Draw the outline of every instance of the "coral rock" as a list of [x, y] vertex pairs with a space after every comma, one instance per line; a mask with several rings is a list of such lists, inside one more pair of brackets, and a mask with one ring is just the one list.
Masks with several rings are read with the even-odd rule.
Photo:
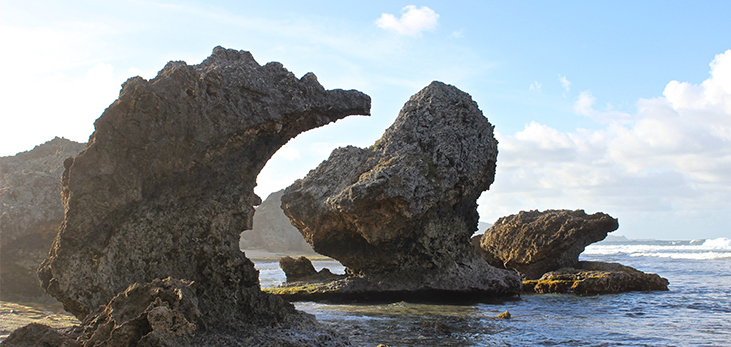
[[290, 219], [316, 251], [340, 261], [350, 274], [361, 276], [374, 285], [373, 290], [400, 291], [439, 290], [473, 292], [496, 295], [511, 295], [519, 290], [519, 279], [514, 272], [496, 269], [483, 262], [471, 247], [470, 237], [477, 229], [478, 219], [476, 199], [493, 183], [496, 168], [497, 142], [493, 136], [493, 128], [469, 95], [452, 86], [435, 81], [410, 99], [404, 106], [395, 122], [371, 148], [348, 147], [336, 149], [330, 157], [305, 177], [286, 189], [282, 199], [282, 207]]
[[189, 66], [184, 62], [169, 62], [154, 79], [131, 78], [123, 84], [119, 97], [97, 120], [87, 149], [68, 163], [63, 174], [63, 201], [67, 213], [48, 260], [38, 270], [44, 289], [63, 303], [66, 310], [82, 319], [134, 283], [143, 285], [156, 279], [169, 277], [192, 281], [201, 313], [196, 326], [204, 331], [265, 331], [256, 327], [286, 327], [294, 322], [289, 317], [302, 317], [291, 305], [260, 291], [257, 270], [237, 247], [241, 231], [251, 228], [254, 206], [262, 202], [253, 192], [257, 175], [271, 156], [284, 144], [299, 133], [324, 125], [349, 115], [369, 113], [370, 97], [358, 91], [325, 90], [311, 72], [298, 79], [277, 62], [260, 66], [248, 52], [215, 47], [211, 56], [198, 65]]
[[604, 239], [608, 233], [618, 228], [618, 220], [606, 214], [600, 213], [588, 215], [582, 210], [549, 210], [542, 212], [534, 210], [528, 212], [522, 211], [516, 215], [512, 215], [498, 219], [493, 226], [488, 229], [482, 237], [480, 245], [487, 254], [482, 256], [489, 262], [502, 261], [505, 268], [517, 270], [526, 279], [535, 279], [547, 272], [561, 268], [574, 266], [579, 262], [578, 257], [587, 245]]
[[634, 268], [616, 263], [610, 263], [587, 261], [580, 261], [575, 267], [559, 269], [545, 274], [539, 279], [524, 281], [524, 292], [545, 293], [603, 294], [633, 291], [652, 291], [656, 290], [667, 291], [669, 282], [657, 274], [645, 273]]

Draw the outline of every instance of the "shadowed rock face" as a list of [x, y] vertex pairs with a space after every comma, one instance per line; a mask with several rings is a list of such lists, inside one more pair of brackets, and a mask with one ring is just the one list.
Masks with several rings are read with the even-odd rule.
[[493, 183], [496, 168], [497, 142], [493, 136], [493, 128], [469, 95], [452, 86], [434, 82], [410, 98], [404, 106], [395, 122], [375, 145], [365, 149], [350, 147], [336, 149], [330, 157], [305, 177], [286, 189], [282, 199], [282, 209], [317, 252], [339, 260], [351, 274], [362, 275], [379, 284], [377, 290], [418, 290], [427, 289], [476, 291], [509, 294], [515, 293], [521, 284], [513, 272], [496, 270], [484, 263], [471, 248], [470, 237], [477, 228], [478, 219], [476, 199]]
[[29, 151], [6, 157], [0, 158], [0, 300], [37, 299], [45, 294], [40, 286], [36, 273], [37, 268], [46, 258], [63, 219], [64, 213], [61, 197], [61, 176], [64, 169], [63, 163], [65, 159], [78, 155], [87, 145], [61, 138], [55, 138]]
[[487, 254], [483, 256], [486, 260], [496, 266], [495, 261], [501, 262], [505, 268], [517, 270], [525, 279], [537, 279], [547, 272], [566, 267], [573, 267], [579, 262], [578, 257], [587, 245], [603, 240], [608, 234], [618, 228], [618, 220], [606, 214], [600, 213], [588, 215], [582, 210], [547, 210], [543, 212], [534, 210], [529, 212], [521, 211], [516, 215], [512, 215], [498, 219], [493, 226], [488, 229], [482, 237], [480, 245]]
[[274, 324], [295, 313], [292, 306], [259, 292], [258, 271], [238, 248], [239, 232], [251, 228], [253, 206], [262, 202], [253, 192], [257, 175], [270, 157], [291, 138], [302, 132], [354, 114], [369, 114], [370, 97], [357, 91], [325, 90], [311, 73], [298, 79], [278, 63], [258, 64], [249, 53], [216, 47], [210, 57], [198, 65], [190, 66], [183, 62], [170, 62], [150, 81], [135, 76], [124, 83], [119, 97], [95, 123], [95, 131], [86, 150], [67, 164], [63, 176], [63, 199], [66, 210], [65, 220], [48, 259], [38, 271], [45, 290], [62, 302], [67, 310], [82, 318], [134, 283], [142, 284], [158, 278], [171, 278], [192, 281], [200, 311], [199, 330], [234, 328], [248, 324]]

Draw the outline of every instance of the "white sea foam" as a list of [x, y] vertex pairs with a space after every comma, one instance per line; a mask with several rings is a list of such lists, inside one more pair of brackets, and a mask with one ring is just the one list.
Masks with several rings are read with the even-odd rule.
[[727, 238], [719, 238], [715, 239], [711, 239], [705, 240], [705, 242], [700, 246], [714, 249], [718, 249], [731, 250], [731, 239]]
[[623, 254], [635, 257], [656, 257], [676, 259], [691, 259], [700, 260], [723, 259], [731, 259], [731, 239], [727, 238], [719, 238], [715, 239], [709, 239], [702, 242], [697, 241], [691, 242], [662, 242], [664, 241], [631, 242], [612, 244], [593, 244], [586, 247], [584, 254], [591, 255], [602, 255]]

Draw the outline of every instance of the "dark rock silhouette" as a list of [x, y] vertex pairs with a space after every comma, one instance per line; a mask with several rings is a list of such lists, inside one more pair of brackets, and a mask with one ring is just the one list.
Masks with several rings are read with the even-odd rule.
[[340, 284], [340, 292], [460, 292], [481, 295], [511, 295], [519, 292], [520, 280], [515, 272], [497, 269], [486, 264], [472, 249], [469, 238], [477, 230], [478, 218], [476, 200], [494, 180], [498, 142], [493, 138], [493, 128], [469, 95], [452, 86], [434, 81], [415, 95], [405, 104], [395, 122], [373, 146], [364, 149], [351, 146], [334, 150], [330, 157], [305, 177], [286, 189], [282, 199], [282, 208], [317, 253], [329, 256], [341, 262], [353, 277]]
[[286, 277], [288, 281], [311, 276], [318, 274], [316, 270], [309, 259], [303, 256], [298, 258], [294, 258], [287, 256], [281, 258], [279, 262], [281, 268], [285, 273]]
[[287, 283], [320, 281], [332, 280], [344, 277], [342, 276], [333, 274], [329, 269], [325, 268], [322, 269], [318, 272], [307, 257], [303, 256], [296, 258], [286, 256], [279, 259], [280, 268], [285, 272]]
[[601, 294], [618, 293], [632, 291], [652, 291], [659, 290], [667, 292], [669, 281], [656, 274], [646, 273], [633, 268], [616, 263], [610, 263], [587, 261], [580, 261], [573, 267], [563, 268], [546, 273], [537, 280], [524, 281], [524, 292], [547, 293]]
[[264, 249], [271, 252], [292, 253], [315, 253], [296, 228], [292, 225], [287, 217], [281, 209], [281, 196], [285, 190], [280, 190], [269, 195], [256, 209], [253, 219], [253, 229], [242, 232], [240, 244], [240, 249]]
[[618, 228], [618, 220], [600, 212], [588, 216], [583, 210], [547, 210], [543, 212], [534, 211], [522, 211], [515, 215], [500, 218], [483, 235], [480, 242], [481, 248], [486, 252], [482, 258], [496, 266], [503, 265], [504, 268], [517, 270], [526, 279], [537, 279], [547, 272], [566, 267], [573, 267], [579, 262], [578, 257], [587, 245], [604, 239], [608, 233]]
[[0, 157], [0, 300], [49, 300], [41, 288], [36, 272], [37, 268], [48, 256], [49, 250], [63, 220], [64, 212], [61, 196], [61, 176], [64, 169], [64, 160], [77, 155], [87, 146], [84, 144], [57, 137], [28, 151], [20, 153], [14, 156]]
[[[248, 52], [215, 47], [211, 56], [198, 65], [190, 66], [183, 62], [170, 62], [150, 81], [135, 76], [124, 83], [119, 97], [97, 120], [88, 148], [73, 160], [68, 160], [63, 176], [63, 199], [66, 212], [64, 223], [47, 260], [39, 271], [44, 289], [64, 304], [66, 310], [82, 319], [131, 286], [143, 286], [162, 277], [191, 281], [191, 301], [197, 301], [199, 311], [193, 344], [226, 345], [309, 345], [326, 341], [331, 345], [340, 345], [346, 340], [317, 325], [308, 315], [295, 311], [292, 305], [260, 291], [257, 270], [238, 248], [239, 232], [251, 228], [254, 207], [262, 201], [253, 192], [257, 175], [270, 157], [291, 138], [302, 132], [354, 114], [369, 114], [370, 97], [357, 91], [325, 90], [311, 72], [298, 79], [277, 62], [260, 66]], [[144, 312], [135, 306], [119, 309], [137, 312]]]

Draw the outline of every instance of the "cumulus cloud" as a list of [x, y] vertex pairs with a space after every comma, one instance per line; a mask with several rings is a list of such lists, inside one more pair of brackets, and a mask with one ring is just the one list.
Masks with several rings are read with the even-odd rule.
[[383, 13], [380, 18], [376, 20], [376, 25], [381, 28], [398, 32], [400, 34], [411, 36], [419, 36], [423, 31], [435, 29], [437, 25], [439, 16], [435, 11], [426, 6], [420, 7], [413, 5], [408, 5], [401, 10], [402, 14], [400, 18], [388, 13]]
[[540, 91], [542, 86], [540, 82], [535, 81], [529, 86], [529, 90], [532, 91]]
[[[711, 236], [728, 236], [728, 230], [721, 221], [731, 214], [731, 96], [731, 50], [716, 56], [711, 64], [710, 77], [699, 84], [674, 81], [668, 83], [662, 96], [638, 100], [636, 113], [630, 115], [611, 110], [600, 111], [595, 108], [596, 98], [589, 92], [581, 92], [574, 106], [574, 112], [602, 122], [606, 126], [599, 130], [581, 130], [562, 132], [544, 124], [532, 122], [521, 131], [512, 135], [497, 134], [500, 145], [496, 183], [479, 201], [482, 220], [491, 222], [501, 216], [527, 209], [584, 208], [587, 212], [604, 211], [619, 217], [623, 232], [636, 237], [655, 235], [664, 227], [677, 233], [664, 238], [688, 238], [693, 227], [696, 232], [712, 232]], [[702, 228], [714, 225], [716, 229], [709, 231]], [[720, 219], [715, 221], [709, 215]]]

